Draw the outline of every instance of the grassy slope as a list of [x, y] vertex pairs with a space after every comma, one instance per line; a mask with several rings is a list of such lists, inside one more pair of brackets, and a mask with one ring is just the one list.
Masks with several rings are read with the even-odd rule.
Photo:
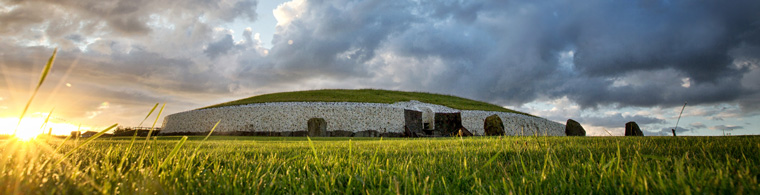
[[478, 110], [508, 112], [528, 115], [528, 114], [504, 108], [496, 105], [454, 96], [417, 92], [410, 92], [368, 89], [351, 90], [345, 89], [327, 89], [323, 90], [299, 91], [266, 94], [228, 102], [201, 108], [202, 109], [227, 106], [272, 102], [358, 102], [381, 103], [393, 103], [397, 102], [415, 100], [428, 103], [442, 105], [461, 110]]
[[[757, 193], [760, 189], [760, 166], [760, 137], [503, 137], [439, 138], [435, 139], [317, 138], [311, 143], [303, 137], [227, 137], [221, 136], [201, 143], [202, 137], [193, 137], [179, 148], [176, 157], [167, 162], [166, 158], [177, 144], [180, 137], [161, 137], [142, 149], [142, 140], [135, 144], [136, 150], [126, 151], [130, 138], [101, 139], [75, 153], [60, 166], [42, 165], [49, 157], [60, 158], [39, 147], [60, 145], [61, 141], [47, 141], [40, 144], [15, 144], [1, 139], [0, 173], [0, 194], [94, 193], [113, 194], [117, 192], [128, 194], [309, 194], [537, 194], [692, 194], [728, 194]], [[75, 145], [72, 141], [58, 153], [65, 153]], [[126, 157], [124, 169], [118, 170], [122, 157]], [[202, 143], [200, 150], [196, 153], [195, 148]], [[157, 165], [166, 162], [162, 169]]]

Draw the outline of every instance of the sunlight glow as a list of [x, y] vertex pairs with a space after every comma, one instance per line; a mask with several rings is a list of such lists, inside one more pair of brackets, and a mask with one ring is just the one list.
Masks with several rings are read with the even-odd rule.
[[[23, 140], [29, 140], [34, 138], [41, 134], [46, 134], [52, 129], [51, 135], [69, 135], [71, 131], [75, 131], [79, 130], [82, 131], [89, 130], [89, 127], [83, 127], [81, 128], [77, 125], [52, 121], [50, 121], [43, 127], [45, 121], [45, 117], [25, 117], [20, 124], [15, 136]], [[18, 122], [18, 118], [11, 117], [7, 118], [0, 118], [0, 134], [6, 134], [11, 135], [14, 131]]]

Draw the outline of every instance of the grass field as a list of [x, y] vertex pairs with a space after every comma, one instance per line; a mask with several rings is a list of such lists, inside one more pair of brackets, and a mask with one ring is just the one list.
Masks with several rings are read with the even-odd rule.
[[242, 99], [205, 107], [200, 109], [228, 106], [272, 102], [358, 102], [381, 103], [393, 103], [397, 102], [415, 100], [428, 103], [442, 105], [461, 110], [478, 110], [508, 112], [529, 115], [525, 113], [504, 108], [503, 107], [487, 103], [454, 96], [417, 92], [392, 91], [388, 90], [368, 89], [351, 90], [345, 89], [327, 89], [323, 90], [299, 91], [267, 94]]
[[739, 137], [488, 137], [412, 139], [346, 138], [313, 138], [311, 142], [304, 137], [232, 137], [221, 136], [202, 141], [203, 137], [162, 137], [145, 143], [143, 137], [132, 143], [131, 137], [99, 138], [65, 156], [84, 140], [69, 140], [57, 151], [62, 139], [38, 139], [26, 142], [13, 139], [0, 140], [0, 194], [96, 193], [217, 194], [395, 194], [520, 194], [529, 193], [552, 194], [556, 193], [588, 194], [592, 192], [606, 194], [662, 194], [696, 194], [707, 193], [730, 194], [752, 194], [760, 192], [760, 137], [753, 136]]

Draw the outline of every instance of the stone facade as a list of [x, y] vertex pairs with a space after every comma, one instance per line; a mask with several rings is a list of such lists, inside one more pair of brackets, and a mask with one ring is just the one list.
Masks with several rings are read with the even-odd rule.
[[461, 125], [476, 135], [484, 135], [483, 123], [485, 118], [494, 114], [498, 115], [504, 123], [506, 135], [532, 135], [536, 133], [540, 135], [559, 136], [564, 136], [564, 125], [541, 118], [502, 112], [458, 110], [439, 105], [411, 101], [391, 104], [375, 103], [329, 102], [286, 102], [264, 103], [194, 110], [169, 115], [164, 120], [161, 134], [195, 134], [210, 131], [214, 124], [221, 119], [220, 123], [215, 132], [223, 133], [236, 132], [247, 132], [246, 134], [281, 132], [303, 132], [308, 130], [308, 120], [314, 118], [323, 118], [326, 122], [326, 131], [331, 132], [353, 132], [355, 136], [363, 135], [373, 131], [382, 134], [403, 134], [406, 123], [405, 110], [421, 111], [422, 122], [431, 121], [435, 113], [461, 113]]
[[535, 117], [512, 113], [489, 111], [485, 111], [461, 110], [462, 118], [462, 125], [475, 135], [485, 135], [484, 124], [485, 120], [488, 116], [496, 114], [501, 118], [505, 129], [505, 135], [532, 135], [536, 134], [544, 136], [544, 135], [553, 136], [564, 136], [565, 125], [556, 122], [541, 118]]

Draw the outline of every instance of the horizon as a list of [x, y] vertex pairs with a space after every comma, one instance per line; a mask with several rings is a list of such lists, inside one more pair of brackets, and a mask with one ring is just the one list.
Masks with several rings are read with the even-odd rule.
[[47, 59], [58, 48], [57, 58], [48, 78], [33, 102], [22, 126], [26, 129], [44, 129], [39, 125], [49, 114], [54, 134], [68, 134], [72, 129], [95, 130], [117, 123], [127, 127], [137, 126], [156, 103], [167, 104], [162, 116], [253, 96], [281, 92], [326, 89], [379, 89], [443, 94], [480, 101], [523, 112], [564, 124], [568, 118], [580, 122], [590, 136], [623, 135], [625, 122], [636, 121], [647, 136], [658, 135], [670, 136], [684, 103], [688, 102], [678, 125], [678, 136], [745, 135], [760, 135], [760, 18], [760, 1], [736, 1], [728, 3], [707, 1], [685, 2], [656, 1], [606, 2], [523, 1], [503, 2], [399, 2], [278, 0], [272, 1], [239, 0], [207, 3], [166, 1], [105, 3], [88, 0], [62, 2], [0, 2], [0, 59], [0, 128], [15, 127], [22, 109], [32, 92]]

